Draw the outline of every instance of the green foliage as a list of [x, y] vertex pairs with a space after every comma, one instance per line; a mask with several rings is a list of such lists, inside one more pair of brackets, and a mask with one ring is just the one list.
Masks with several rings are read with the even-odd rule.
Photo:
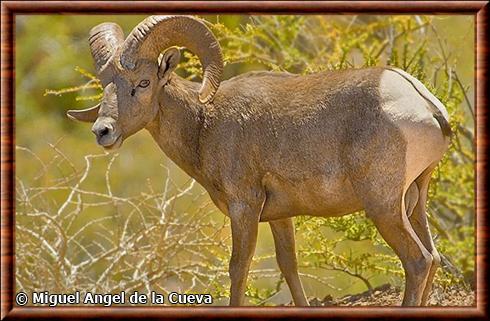
[[[246, 71], [260, 69], [293, 72], [303, 74], [328, 70], [389, 65], [404, 69], [422, 81], [446, 106], [450, 114], [453, 133], [450, 149], [435, 171], [429, 192], [428, 213], [430, 225], [437, 247], [443, 256], [443, 268], [437, 275], [437, 282], [444, 285], [473, 282], [475, 265], [474, 150], [474, 119], [471, 84], [473, 75], [472, 48], [458, 47], [458, 41], [473, 38], [460, 33], [463, 25], [473, 31], [473, 17], [395, 16], [282, 16], [232, 16], [206, 17], [223, 50], [225, 62], [225, 79]], [[324, 288], [338, 295], [362, 291], [388, 281], [402, 284], [403, 270], [398, 259], [378, 234], [372, 222], [361, 212], [337, 218], [298, 217], [295, 221], [298, 243], [298, 258], [302, 277], [310, 291], [314, 289], [317, 296], [325, 295]], [[284, 281], [273, 264], [272, 255], [255, 258], [247, 290], [248, 299], [255, 304], [269, 304], [284, 288]], [[65, 71], [57, 82], [44, 82], [44, 95], [63, 95], [64, 103], [80, 100], [96, 100], [100, 98], [102, 88], [93, 74], [77, 66], [77, 71], [84, 79], [83, 83], [66, 88], [67, 84], [79, 84], [80, 79]], [[228, 281], [222, 277], [229, 261], [229, 247], [217, 244], [216, 250], [206, 254], [198, 268], [193, 268], [191, 272], [208, 284], [206, 288], [216, 299], [229, 297]], [[144, 178], [153, 179], [157, 176], [151, 166], [139, 166], [128, 152], [122, 156], [128, 163], [115, 163], [125, 174], [125, 180], [138, 183], [128, 184], [114, 180], [115, 190], [125, 195], [138, 192]], [[185, 50], [178, 72], [184, 77], [198, 81], [202, 66], [196, 56]], [[139, 162], [158, 163], [156, 156], [147, 151], [153, 148], [147, 141], [135, 139], [132, 150], [142, 151]], [[35, 187], [40, 181], [26, 179], [35, 174], [28, 168], [37, 161], [21, 161], [18, 184]], [[89, 140], [86, 133], [74, 133], [75, 129], [68, 127], [70, 143], [79, 146]], [[30, 146], [36, 142], [21, 129], [18, 144]], [[62, 196], [52, 196], [34, 200], [44, 205], [63, 201]], [[75, 65], [88, 66], [91, 62], [73, 62], [65, 57], [61, 62], [64, 69]], [[20, 109], [20, 124], [30, 124], [25, 107]], [[53, 165], [42, 146], [34, 151], [42, 153], [38, 158]], [[33, 98], [18, 97], [22, 106], [35, 105]], [[118, 282], [129, 277], [121, 267], [121, 273], [114, 273], [114, 280]], [[139, 17], [124, 20], [127, 31], [137, 22]], [[451, 37], [443, 37], [437, 33], [444, 28], [452, 30]], [[43, 188], [56, 184], [56, 180], [43, 180]], [[23, 202], [16, 215], [28, 214]], [[28, 61], [24, 58], [19, 65], [24, 73]], [[41, 124], [39, 131], [52, 127], [52, 123]], [[23, 26], [28, 29], [39, 28], [40, 22], [36, 24]], [[84, 159], [78, 150], [72, 149], [77, 159]], [[119, 222], [105, 228], [120, 229]], [[229, 232], [220, 235], [229, 242]], [[255, 284], [269, 278], [265, 286]], [[25, 37], [31, 43], [36, 40], [30, 35]], [[47, 87], [64, 88], [60, 90], [45, 90]], [[59, 173], [67, 173], [66, 163]], [[64, 42], [71, 31], [64, 31]], [[97, 274], [102, 267], [94, 268], [93, 273]], [[174, 224], [183, 223], [178, 217]], [[125, 212], [118, 207], [115, 212]], [[88, 190], [97, 188], [95, 183]], [[80, 163], [72, 166], [80, 169]], [[133, 172], [127, 168], [139, 168]], [[33, 240], [20, 239], [37, 244]], [[41, 67], [40, 74], [47, 71]], [[93, 147], [84, 147], [85, 152]], [[26, 262], [33, 259], [25, 256]], [[101, 17], [101, 21], [112, 20]], [[163, 180], [166, 173], [160, 173]], [[171, 279], [178, 285], [179, 280]]]
[[[240, 63], [259, 63], [267, 69], [300, 73], [307, 73], [330, 69], [392, 65], [405, 70], [419, 79], [447, 106], [454, 134], [449, 151], [434, 173], [429, 193], [429, 218], [436, 241], [444, 257], [443, 264], [450, 273], [439, 273], [440, 281], [465, 282], [459, 276], [464, 273], [470, 281], [474, 270], [474, 155], [472, 127], [474, 120], [465, 113], [464, 104], [471, 111], [472, 107], [467, 91], [459, 79], [456, 67], [459, 62], [446, 53], [448, 49], [434, 27], [433, 17], [419, 16], [389, 16], [385, 18], [357, 17], [332, 22], [323, 17], [285, 16], [251, 17], [251, 21], [242, 28], [228, 28], [223, 24], [217, 23], [212, 26], [224, 49], [225, 59], [228, 65]], [[377, 233], [372, 223], [362, 215], [349, 215], [341, 218], [303, 218], [296, 220], [296, 228], [304, 240], [300, 247], [300, 262], [307, 267], [311, 266], [340, 271], [361, 279], [368, 287], [371, 275], [382, 274], [401, 277], [401, 265], [396, 262], [394, 255]], [[351, 241], [369, 243], [373, 246], [361, 246], [365, 251], [354, 251], [358, 246]], [[197, 62], [191, 59], [187, 63], [197, 69]], [[341, 244], [348, 241], [351, 246], [341, 250]]]
[[82, 95], [75, 98], [76, 101], [89, 100], [98, 100], [102, 99], [102, 92], [103, 88], [99, 80], [96, 76], [81, 68], [77, 66], [74, 71], [81, 73], [80, 74], [89, 80], [85, 84], [77, 86], [59, 89], [58, 90], [52, 89], [46, 89], [44, 95], [44, 96], [49, 95], [53, 95], [60, 96], [64, 94], [71, 93], [85, 93], [87, 89], [94, 89], [100, 92], [94, 95], [84, 96]]

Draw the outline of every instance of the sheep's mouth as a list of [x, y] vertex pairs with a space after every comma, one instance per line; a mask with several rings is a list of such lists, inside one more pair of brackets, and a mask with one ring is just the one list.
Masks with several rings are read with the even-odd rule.
[[111, 151], [117, 149], [121, 146], [123, 140], [122, 138], [122, 134], [120, 134], [113, 143], [106, 145], [102, 145], [103, 148], [107, 151]]

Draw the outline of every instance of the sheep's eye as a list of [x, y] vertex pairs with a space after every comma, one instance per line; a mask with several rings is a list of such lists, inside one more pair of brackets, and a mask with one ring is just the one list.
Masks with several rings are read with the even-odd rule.
[[139, 83], [138, 87], [145, 88], [149, 86], [150, 82], [149, 80], [143, 80]]

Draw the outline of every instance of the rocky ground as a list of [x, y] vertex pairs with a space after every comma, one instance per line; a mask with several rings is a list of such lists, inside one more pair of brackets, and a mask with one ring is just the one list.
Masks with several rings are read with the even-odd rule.
[[[313, 306], [399, 306], [401, 303], [403, 294], [401, 289], [386, 284], [373, 289], [373, 290], [354, 295], [349, 295], [338, 299], [334, 299], [330, 296], [326, 296], [323, 300], [315, 299], [309, 303]], [[476, 305], [474, 290], [465, 288], [461, 286], [456, 286], [445, 288], [439, 286], [435, 286], [429, 299], [429, 306], [469, 306]]]

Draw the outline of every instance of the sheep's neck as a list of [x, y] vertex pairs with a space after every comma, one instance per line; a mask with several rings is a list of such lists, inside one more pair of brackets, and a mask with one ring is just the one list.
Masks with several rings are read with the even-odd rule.
[[173, 74], [169, 82], [164, 88], [159, 98], [160, 107], [155, 119], [146, 127], [149, 131], [159, 146], [166, 155], [189, 175], [199, 181], [201, 177], [200, 172], [199, 141], [199, 136], [204, 120], [204, 107], [197, 101], [199, 84], [185, 80]]

